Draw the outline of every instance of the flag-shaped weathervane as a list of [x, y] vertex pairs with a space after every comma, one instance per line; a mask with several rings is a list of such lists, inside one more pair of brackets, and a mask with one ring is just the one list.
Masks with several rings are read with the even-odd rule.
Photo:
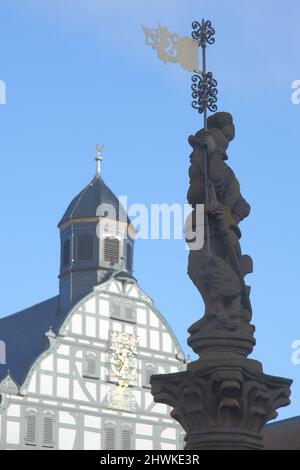
[[[150, 29], [142, 27], [146, 36], [146, 44], [151, 45], [153, 49], [156, 49], [158, 57], [165, 62], [171, 62], [180, 63], [184, 69], [194, 73], [192, 76], [192, 107], [200, 113], [204, 115], [204, 130], [208, 132], [208, 126], [207, 115], [208, 111], [217, 112], [217, 82], [213, 77], [212, 72], [207, 72], [206, 67], [206, 51], [207, 45], [212, 45], [215, 41], [214, 37], [215, 31], [210, 21], [203, 20], [201, 22], [193, 21], [192, 26], [193, 30], [191, 34], [191, 38], [181, 37], [174, 33], [170, 33], [167, 28], [159, 26], [158, 29]], [[205, 148], [204, 169], [205, 193], [205, 204], [209, 204], [209, 176], [208, 155], [207, 148]], [[209, 256], [211, 256], [209, 219], [207, 214], [205, 214], [206, 248]], [[202, 53], [202, 72], [199, 71], [199, 47], [201, 47]]]
[[144, 26], [142, 28], [145, 34], [145, 43], [155, 49], [159, 58], [165, 62], [180, 63], [183, 69], [192, 72], [199, 72], [199, 64], [198, 41], [195, 39], [187, 37], [180, 37], [178, 34], [169, 32], [167, 28], [159, 25], [157, 29], [150, 29]]
[[[196, 21], [191, 24], [193, 29], [191, 37], [182, 37], [175, 33], [169, 32], [167, 28], [159, 25], [157, 29], [152, 29], [142, 26], [145, 36], [145, 43], [155, 49], [159, 58], [165, 62], [179, 63], [183, 69], [195, 73], [192, 77], [192, 104], [193, 108], [204, 114], [204, 128], [207, 129], [207, 110], [213, 112], [217, 111], [217, 82], [213, 77], [212, 73], [206, 71], [206, 49], [207, 45], [212, 45], [215, 41], [214, 37], [215, 32], [210, 21], [206, 21], [203, 19], [201, 23]], [[202, 71], [199, 70], [199, 46], [202, 50]]]

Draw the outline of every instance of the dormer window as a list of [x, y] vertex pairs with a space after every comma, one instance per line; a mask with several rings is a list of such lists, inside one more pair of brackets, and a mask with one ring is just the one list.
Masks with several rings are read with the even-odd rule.
[[89, 261], [93, 260], [93, 235], [89, 234], [83, 234], [78, 236], [77, 245], [77, 254], [78, 260], [83, 261]]
[[112, 266], [117, 265], [119, 264], [120, 258], [120, 240], [114, 237], [106, 237], [104, 240], [104, 261], [110, 265]]

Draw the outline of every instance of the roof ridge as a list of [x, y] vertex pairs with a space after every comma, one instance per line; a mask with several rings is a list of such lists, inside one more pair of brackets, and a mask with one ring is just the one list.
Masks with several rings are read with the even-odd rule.
[[72, 218], [73, 214], [77, 208], [79, 204], [80, 203], [82, 198], [86, 192], [87, 190], [97, 178], [95, 176], [86, 186], [81, 192], [77, 201], [73, 209], [70, 214], [69, 219], [70, 220]]

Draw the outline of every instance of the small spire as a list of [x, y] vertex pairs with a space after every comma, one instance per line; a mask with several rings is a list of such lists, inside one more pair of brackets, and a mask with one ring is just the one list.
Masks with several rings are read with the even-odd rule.
[[97, 163], [96, 176], [98, 179], [101, 175], [101, 169], [102, 155], [101, 155], [104, 149], [104, 145], [103, 144], [100, 148], [99, 145], [96, 145], [96, 159], [95, 159]]

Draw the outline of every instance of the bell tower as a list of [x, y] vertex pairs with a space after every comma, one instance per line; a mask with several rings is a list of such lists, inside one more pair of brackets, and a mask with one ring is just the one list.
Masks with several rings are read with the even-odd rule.
[[69, 309], [82, 298], [93, 290], [94, 286], [104, 281], [114, 273], [120, 272], [130, 278], [133, 274], [133, 261], [134, 239], [136, 232], [119, 200], [103, 181], [101, 172], [102, 152], [103, 148], [97, 147], [96, 164], [97, 162], [96, 174], [90, 183], [72, 200], [58, 225], [60, 232], [61, 245], [60, 268], [59, 278], [60, 282], [60, 311], [65, 311]]

